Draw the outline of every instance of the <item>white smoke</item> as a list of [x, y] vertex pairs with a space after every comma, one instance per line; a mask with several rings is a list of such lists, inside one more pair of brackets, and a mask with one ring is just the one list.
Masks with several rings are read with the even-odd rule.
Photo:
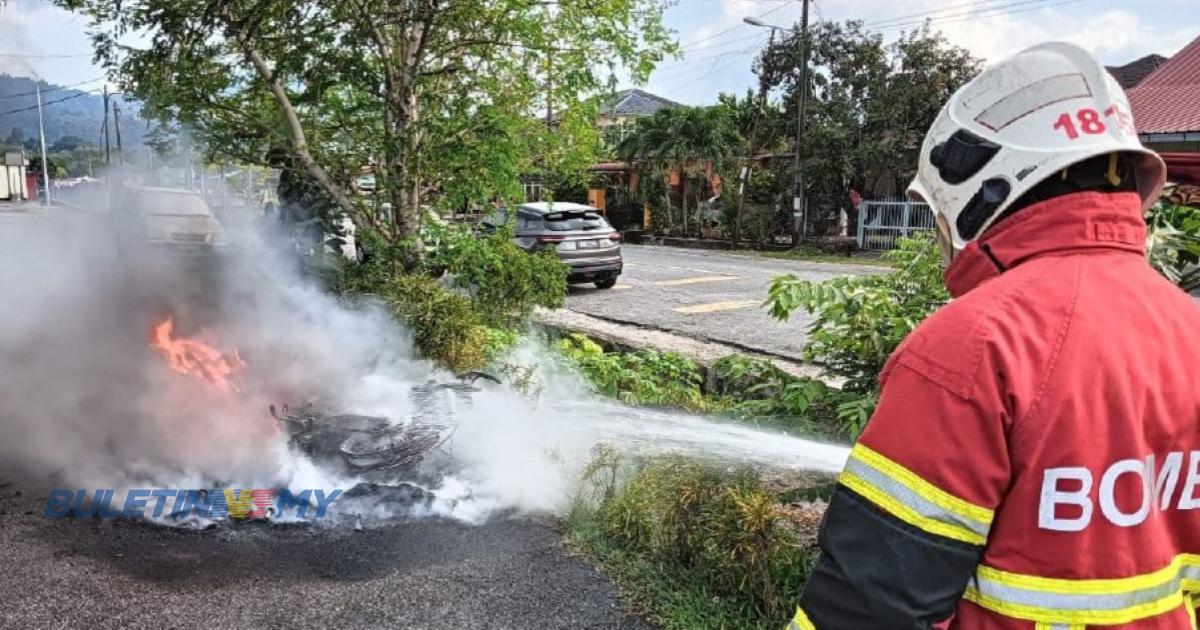
[[[431, 381], [454, 381], [454, 376], [413, 355], [407, 332], [384, 308], [367, 304], [351, 307], [330, 296], [297, 271], [294, 257], [282, 254], [248, 226], [228, 225], [237, 240], [216, 274], [203, 273], [204, 261], [179, 264], [171, 257], [123, 256], [105, 211], [59, 210], [0, 226], [0, 476], [45, 488], [236, 488], [347, 489], [358, 480], [319, 467], [287, 445], [287, 438], [267, 411], [268, 406], [316, 401], [324, 410], [385, 416], [399, 424], [414, 418], [411, 387]], [[838, 471], [846, 450], [741, 426], [715, 424], [695, 417], [634, 409], [593, 399], [575, 379], [529, 343], [519, 351], [521, 362], [537, 363], [546, 391], [534, 402], [505, 387], [485, 388], [467, 400], [443, 400], [451, 436], [411, 480], [438, 496], [424, 512], [478, 522], [499, 511], [559, 511], [566, 507], [571, 485], [597, 442], [615, 442], [636, 450], [698, 453], [759, 464]], [[196, 336], [222, 351], [236, 349], [247, 366], [234, 377], [240, 391], [220, 392], [201, 380], [171, 371], [147, 340], [151, 325], [174, 316], [177, 336]]]

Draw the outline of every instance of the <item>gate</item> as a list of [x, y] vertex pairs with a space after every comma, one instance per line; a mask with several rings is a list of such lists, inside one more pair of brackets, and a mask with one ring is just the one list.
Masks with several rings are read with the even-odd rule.
[[934, 215], [927, 203], [910, 201], [902, 196], [864, 201], [859, 208], [859, 218], [857, 228], [857, 244], [859, 249], [879, 251], [894, 249], [898, 238], [910, 236], [914, 233], [936, 229]]

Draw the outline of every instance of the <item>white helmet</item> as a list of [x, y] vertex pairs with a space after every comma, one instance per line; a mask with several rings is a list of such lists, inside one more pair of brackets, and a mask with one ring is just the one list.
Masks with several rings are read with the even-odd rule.
[[931, 205], [945, 238], [956, 252], [985, 231], [1016, 199], [1045, 179], [1071, 165], [1104, 154], [1128, 153], [1134, 169], [1137, 187], [1145, 210], [1159, 197], [1166, 173], [1161, 157], [1140, 145], [1124, 91], [1101, 65], [1084, 49], [1066, 42], [1048, 42], [1027, 49], [986, 69], [949, 99], [925, 137], [920, 154], [917, 175], [907, 190], [910, 196], [919, 197]]

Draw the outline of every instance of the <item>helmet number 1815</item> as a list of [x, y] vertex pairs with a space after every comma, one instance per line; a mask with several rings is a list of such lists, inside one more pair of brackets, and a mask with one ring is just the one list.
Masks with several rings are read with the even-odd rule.
[[[1062, 129], [1069, 140], [1075, 140], [1080, 136], [1080, 132], [1090, 135], [1102, 134], [1107, 131], [1107, 127], [1099, 112], [1092, 108], [1083, 108], [1076, 112], [1073, 118], [1070, 113], [1063, 112], [1056, 120], [1053, 129], [1057, 130]], [[1135, 133], [1132, 123], [1127, 113], [1116, 105], [1110, 105], [1104, 112], [1104, 118], [1114, 118], [1118, 127], [1128, 133]]]

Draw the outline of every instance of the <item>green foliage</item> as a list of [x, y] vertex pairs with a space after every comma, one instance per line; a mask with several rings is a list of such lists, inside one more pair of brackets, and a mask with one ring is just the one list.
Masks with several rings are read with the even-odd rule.
[[578, 334], [571, 334], [559, 341], [558, 347], [563, 356], [577, 368], [598, 393], [619, 399], [630, 405], [674, 406], [694, 411], [704, 411], [712, 408], [712, 402], [706, 399], [701, 388], [703, 376], [698, 366], [691, 360], [674, 353], [660, 353], [650, 350], [640, 350], [628, 353], [606, 353], [603, 348], [585, 336]]
[[[211, 153], [244, 163], [301, 169], [318, 181], [330, 199], [360, 227], [373, 227], [394, 242], [407, 239], [415, 255], [424, 204], [456, 206], [518, 196], [521, 176], [543, 169], [561, 178], [580, 177], [594, 161], [600, 144], [594, 125], [595, 97], [608, 91], [619, 75], [643, 81], [662, 57], [676, 48], [663, 24], [661, 0], [562, 0], [551, 3], [503, 0], [321, 2], [317, 0], [233, 0], [217, 3], [169, 0], [55, 0], [58, 5], [86, 14], [99, 62], [121, 79], [123, 90], [139, 99], [148, 118], [181, 123]], [[365, 164], [374, 164], [377, 181], [375, 199], [347, 194]], [[548, 125], [529, 113], [553, 108], [557, 125]], [[128, 32], [140, 32], [145, 46], [120, 45]], [[286, 159], [269, 159], [277, 148], [287, 153]]]
[[1150, 263], [1163, 275], [1186, 291], [1200, 290], [1200, 208], [1172, 203], [1163, 198], [1152, 206], [1146, 214], [1146, 220], [1150, 229], [1147, 241], [1147, 256]]
[[486, 364], [489, 334], [472, 308], [470, 300], [461, 295], [448, 291], [431, 278], [417, 275], [401, 275], [391, 280], [385, 287], [383, 297], [412, 332], [414, 345], [422, 356], [438, 362], [456, 372], [462, 372], [480, 369]]
[[761, 421], [799, 433], [852, 440], [856, 438], [865, 423], [854, 413], [863, 403], [865, 397], [830, 387], [819, 379], [795, 376], [783, 371], [767, 360], [737, 355], [730, 355], [717, 361], [713, 366], [713, 373], [716, 384], [714, 394], [725, 397], [730, 402], [729, 411], [734, 417], [746, 420]]
[[[810, 65], [805, 133], [801, 147], [802, 165], [815, 232], [836, 217], [838, 207], [850, 211], [847, 193], [852, 188], [869, 195], [878, 188], [902, 190], [915, 173], [916, 157], [910, 148], [918, 145], [948, 97], [980, 71], [980, 61], [926, 26], [912, 30], [887, 44], [881, 34], [865, 29], [861, 20], [842, 23], [820, 22], [810, 27]], [[760, 55], [756, 63], [764, 88], [784, 93], [780, 107], [783, 112], [795, 112], [799, 93], [798, 72], [804, 40], [797, 32], [783, 31], [784, 37]], [[770, 130], [769, 137], [796, 138], [795, 116], [776, 116], [777, 124]], [[784, 194], [791, 178], [783, 178]]]
[[690, 220], [689, 201], [693, 212], [698, 210], [700, 198], [706, 188], [706, 167], [711, 166], [720, 171], [731, 159], [745, 155], [745, 143], [736, 126], [735, 118], [727, 107], [714, 106], [710, 107], [673, 107], [660, 109], [650, 116], [637, 119], [634, 129], [616, 148], [621, 159], [636, 163], [646, 188], [639, 191], [644, 201], [656, 204], [659, 200], [652, 196], [651, 185], [662, 195], [665, 224], [669, 230], [675, 226], [669, 193], [665, 185], [659, 188], [657, 182], [663, 182], [672, 169], [682, 174], [681, 209], [680, 215], [683, 230], [699, 227], [699, 220]]
[[452, 274], [454, 285], [468, 292], [473, 308], [485, 324], [501, 328], [511, 328], [525, 321], [536, 306], [551, 308], [561, 307], [566, 297], [568, 268], [549, 250], [526, 252], [516, 245], [511, 228], [502, 228], [491, 234], [481, 234], [459, 225], [431, 226], [425, 231], [436, 245], [428, 255], [427, 266], [437, 270], [444, 270]]
[[[518, 332], [535, 306], [560, 307], [566, 295], [566, 267], [551, 253], [529, 254], [515, 245], [511, 233], [480, 235], [465, 226], [439, 224], [431, 221], [425, 227], [427, 254], [423, 269], [405, 274], [398, 261], [405, 255], [405, 244], [392, 242], [373, 230], [360, 230], [356, 235], [372, 254], [364, 263], [353, 263], [339, 256], [313, 256], [315, 269], [329, 290], [342, 295], [375, 294], [387, 300], [413, 331], [415, 344], [420, 353], [457, 371], [477, 369], [500, 360], [505, 352], [518, 342]], [[444, 286], [433, 278], [449, 271], [452, 287]]]
[[783, 516], [777, 497], [763, 488], [753, 471], [730, 472], [693, 461], [671, 457], [640, 466], [623, 485], [615, 481], [617, 465], [611, 453], [599, 453], [586, 478], [602, 489], [593, 494], [604, 498], [597, 504], [580, 499], [567, 519], [571, 537], [594, 555], [638, 598], [646, 603], [657, 621], [669, 628], [778, 628], [790, 616], [812, 563], [797, 534]]
[[814, 315], [805, 352], [807, 358], [822, 365], [828, 372], [846, 378], [843, 390], [863, 394], [873, 392], [882, 367], [894, 349], [927, 316], [950, 299], [942, 280], [941, 256], [932, 236], [927, 234], [913, 239], [900, 239], [900, 248], [886, 254], [896, 264], [896, 270], [886, 274], [837, 278], [822, 282], [803, 281], [790, 274], [774, 278], [766, 302], [772, 316], [784, 321], [798, 308]]

